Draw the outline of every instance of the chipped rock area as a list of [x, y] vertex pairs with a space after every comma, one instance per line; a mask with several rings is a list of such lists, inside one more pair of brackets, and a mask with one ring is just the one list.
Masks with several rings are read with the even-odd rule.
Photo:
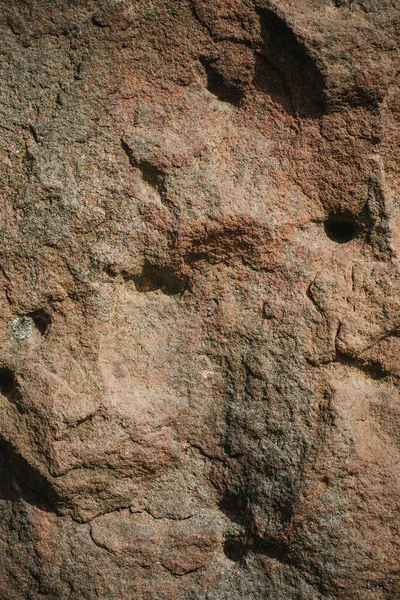
[[395, 0], [27, 0], [0, 0], [0, 199], [0, 598], [4, 600], [391, 600], [400, 598], [400, 398], [400, 201], [399, 2]]

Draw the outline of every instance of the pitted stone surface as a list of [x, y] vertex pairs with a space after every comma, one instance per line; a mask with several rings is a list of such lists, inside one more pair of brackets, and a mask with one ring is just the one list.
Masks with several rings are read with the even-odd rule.
[[397, 600], [399, 596], [400, 305], [399, 6], [397, 0], [155, 0], [146, 3], [133, 0], [0, 0], [0, 191], [0, 596], [6, 600]]

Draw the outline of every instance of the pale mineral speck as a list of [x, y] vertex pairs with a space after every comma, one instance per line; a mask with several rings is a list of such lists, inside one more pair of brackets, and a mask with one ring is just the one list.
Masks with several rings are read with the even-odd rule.
[[23, 340], [32, 337], [33, 333], [34, 322], [32, 318], [27, 316], [18, 317], [12, 321], [12, 325], [13, 333], [13, 337], [19, 340]]

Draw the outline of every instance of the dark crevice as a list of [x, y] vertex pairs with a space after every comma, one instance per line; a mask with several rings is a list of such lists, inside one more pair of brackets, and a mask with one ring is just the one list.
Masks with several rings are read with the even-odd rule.
[[51, 317], [49, 313], [44, 309], [40, 309], [26, 315], [32, 319], [37, 329], [43, 337], [47, 333], [51, 325]]
[[262, 554], [271, 558], [273, 558], [284, 564], [295, 564], [295, 561], [289, 555], [289, 549], [284, 541], [272, 540], [257, 540], [249, 546], [249, 550], [255, 553]]
[[239, 106], [244, 94], [240, 88], [226, 82], [221, 74], [217, 70], [215, 61], [208, 59], [204, 57], [200, 57], [200, 61], [205, 70], [207, 78], [207, 87], [208, 91], [221, 101], [227, 102], [235, 106]]
[[91, 21], [93, 25], [100, 28], [104, 28], [108, 26], [107, 25], [104, 21], [102, 17], [101, 12], [99, 11], [93, 15]]
[[[319, 118], [326, 113], [327, 105], [325, 78], [314, 59], [309, 53], [305, 45], [300, 41], [287, 23], [271, 10], [264, 8], [256, 8], [260, 20], [263, 43], [259, 49], [255, 50], [255, 69], [253, 81], [254, 87], [269, 96], [275, 101], [279, 103], [286, 112], [295, 116], [310, 118]], [[244, 90], [226, 82], [217, 69], [217, 61], [202, 56], [200, 59], [207, 73], [209, 91], [221, 100], [227, 101], [237, 106], [244, 96]], [[195, 17], [207, 30], [214, 41], [218, 42], [211, 29], [198, 14], [196, 10], [192, 5], [192, 10]], [[254, 45], [245, 40], [230, 36], [226, 36], [220, 39], [228, 40], [254, 49]]]
[[41, 142], [40, 141], [34, 126], [31, 124], [29, 124], [29, 130], [32, 136], [32, 137], [37, 144]]
[[17, 389], [17, 382], [13, 372], [8, 367], [0, 367], [0, 393], [7, 398], [11, 398], [15, 393]]
[[392, 375], [389, 371], [385, 370], [379, 361], [371, 360], [363, 360], [358, 358], [354, 358], [344, 354], [337, 349], [335, 362], [341, 364], [358, 369], [364, 373], [373, 380], [377, 381], [386, 379], [392, 377]]
[[[228, 494], [219, 505], [221, 510], [236, 526], [236, 532], [226, 536], [223, 547], [225, 555], [229, 560], [240, 564], [252, 554], [261, 555], [277, 561], [294, 569], [299, 569], [303, 571], [302, 564], [303, 560], [298, 548], [290, 547], [284, 538], [268, 539], [255, 535], [251, 525], [249, 513], [246, 507], [246, 501], [238, 495]], [[309, 583], [322, 594], [335, 588], [334, 584], [316, 560], [310, 572]]]
[[166, 192], [165, 183], [165, 174], [159, 169], [153, 165], [145, 162], [137, 163], [137, 167], [141, 172], [143, 180], [147, 183], [153, 188], [157, 190], [160, 195], [164, 194]]
[[220, 510], [233, 522], [239, 525], [244, 526], [248, 526], [248, 519], [246, 515], [246, 505], [244, 499], [238, 495], [232, 493], [228, 493], [224, 497], [219, 504]]
[[2, 497], [10, 496], [13, 497], [17, 496], [22, 498], [25, 502], [39, 507], [48, 512], [53, 512], [55, 507], [60, 504], [60, 500], [54, 490], [44, 476], [21, 456], [10, 443], [0, 437], [0, 460], [2, 479], [2, 483], [0, 495]]
[[288, 553], [289, 551], [284, 541], [255, 539], [254, 537], [245, 535], [232, 535], [226, 537], [224, 544], [224, 553], [227, 558], [235, 562], [242, 562], [248, 553], [261, 554], [277, 560], [283, 564], [295, 564], [295, 560], [290, 557]]
[[229, 536], [225, 539], [223, 548], [225, 556], [230, 560], [236, 562], [242, 562], [248, 552], [248, 546], [245, 539], [241, 537], [237, 536]]
[[220, 510], [234, 523], [240, 526], [241, 529], [240, 533], [230, 535], [226, 537], [224, 544], [224, 550], [226, 557], [235, 562], [241, 562], [246, 555], [250, 552], [261, 554], [274, 558], [285, 564], [291, 564], [292, 561], [288, 555], [288, 548], [283, 540], [275, 539], [263, 539], [255, 535], [252, 528], [247, 508], [245, 499], [235, 494], [227, 494], [219, 505]]
[[[319, 118], [326, 112], [325, 80], [315, 61], [308, 52], [304, 44], [298, 40], [295, 34], [285, 21], [268, 9], [258, 9], [259, 13], [263, 43], [261, 54], [264, 60], [258, 59], [254, 84], [260, 90], [271, 95], [274, 99], [279, 101], [287, 112], [290, 107], [293, 107], [295, 114], [301, 117]], [[269, 72], [267, 76], [263, 76], [263, 70], [266, 66]], [[286, 96], [286, 100], [282, 101], [283, 92]], [[286, 95], [290, 96], [289, 104]]]
[[2, 366], [0, 369], [0, 394], [4, 396], [11, 403], [15, 405], [20, 413], [22, 414], [25, 412], [22, 402], [21, 404], [22, 396], [18, 383], [18, 382], [14, 373], [10, 368], [6, 366]]

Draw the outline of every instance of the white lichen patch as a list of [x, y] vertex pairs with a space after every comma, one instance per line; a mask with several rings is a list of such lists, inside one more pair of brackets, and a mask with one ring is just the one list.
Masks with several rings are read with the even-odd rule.
[[27, 316], [18, 317], [12, 321], [12, 325], [13, 333], [13, 337], [17, 339], [22, 340], [29, 338], [33, 335], [34, 322], [32, 318]]

